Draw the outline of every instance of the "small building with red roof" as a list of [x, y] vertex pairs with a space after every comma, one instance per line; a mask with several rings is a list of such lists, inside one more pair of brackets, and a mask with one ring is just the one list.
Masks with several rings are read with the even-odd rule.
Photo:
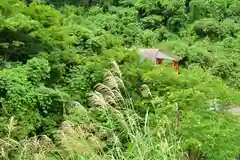
[[139, 53], [140, 59], [140, 63], [143, 63], [145, 59], [150, 59], [156, 64], [161, 64], [163, 60], [168, 60], [172, 61], [172, 64], [175, 69], [176, 73], [177, 72], [179, 71], [179, 67], [178, 63], [181, 59], [181, 58], [177, 56], [173, 56], [168, 54], [164, 52], [159, 49], [155, 48], [143, 48], [141, 49], [140, 49], [138, 53]]

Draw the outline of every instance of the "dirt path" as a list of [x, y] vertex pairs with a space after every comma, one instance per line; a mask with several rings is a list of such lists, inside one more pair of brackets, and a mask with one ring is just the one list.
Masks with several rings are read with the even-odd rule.
[[240, 116], [240, 107], [234, 107], [228, 110], [230, 111], [230, 112], [234, 115]]

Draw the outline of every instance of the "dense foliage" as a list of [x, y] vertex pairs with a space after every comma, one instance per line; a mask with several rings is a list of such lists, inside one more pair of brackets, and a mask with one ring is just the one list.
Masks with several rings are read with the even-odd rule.
[[[73, 0], [0, 0], [0, 7], [0, 159], [79, 159], [155, 159], [174, 160], [181, 159], [198, 160], [202, 159], [217, 160], [231, 160], [240, 156], [240, 123], [238, 118], [231, 115], [228, 111], [230, 106], [240, 104], [240, 81], [240, 46], [240, 2], [236, 0], [108, 0], [85, 0], [81, 1]], [[173, 69], [167, 65], [154, 66], [149, 60], [140, 65], [136, 49], [142, 47], [155, 47], [182, 57], [179, 74], [175, 73]]]

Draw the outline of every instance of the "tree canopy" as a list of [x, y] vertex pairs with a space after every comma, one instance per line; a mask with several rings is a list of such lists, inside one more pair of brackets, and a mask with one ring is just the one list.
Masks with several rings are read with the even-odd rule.
[[[236, 0], [102, 0], [6, 0], [1, 0], [0, 7], [0, 159], [73, 159], [141, 159], [198, 160], [202, 159], [217, 160], [231, 160], [240, 156], [240, 126], [239, 117], [228, 112], [229, 108], [236, 107], [240, 110], [240, 81], [240, 46], [240, 1]], [[137, 52], [139, 48], [157, 48], [181, 57], [179, 75], [168, 64], [156, 65], [147, 60], [140, 64]]]

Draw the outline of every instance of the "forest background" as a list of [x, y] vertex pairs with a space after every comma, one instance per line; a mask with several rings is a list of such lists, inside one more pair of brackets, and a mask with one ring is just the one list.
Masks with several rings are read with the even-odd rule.
[[[57, 159], [72, 160], [130, 159], [137, 160], [201, 160], [231, 160], [240, 158], [240, 124], [239, 117], [228, 112], [229, 108], [240, 104], [240, 5], [240, 0], [34, 0], [21, 1], [17, 0], [0, 0], [0, 7], [0, 159], [45, 159], [53, 160]], [[136, 49], [144, 47], [158, 48], [172, 54], [182, 57], [179, 75], [168, 65], [155, 66], [149, 60], [140, 65]]]

